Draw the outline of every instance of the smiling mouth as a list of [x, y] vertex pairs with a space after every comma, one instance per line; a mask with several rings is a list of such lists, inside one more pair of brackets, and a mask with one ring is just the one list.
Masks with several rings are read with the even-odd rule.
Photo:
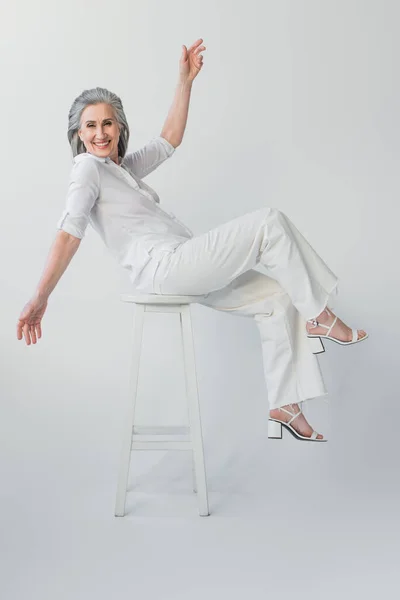
[[100, 148], [104, 148], [108, 146], [110, 142], [110, 140], [109, 140], [105, 143], [92, 143], [95, 145]]

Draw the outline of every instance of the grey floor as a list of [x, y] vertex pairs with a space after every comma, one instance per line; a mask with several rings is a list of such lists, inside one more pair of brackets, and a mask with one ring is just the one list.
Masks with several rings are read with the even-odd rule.
[[22, 432], [8, 438], [2, 463], [1, 522], [1, 597], [5, 600], [84, 600], [136, 596], [152, 600], [222, 598], [242, 599], [245, 592], [255, 599], [265, 598], [270, 591], [274, 598], [374, 598], [396, 593], [399, 556], [398, 477], [393, 454], [382, 460], [381, 442], [372, 436], [366, 444], [365, 431], [354, 432], [350, 425], [341, 428], [333, 419], [329, 441], [326, 445], [303, 444], [288, 437], [281, 441], [267, 440], [264, 423], [242, 443], [239, 435], [225, 454], [209, 452], [215, 441], [215, 431], [205, 437], [211, 517], [198, 517], [196, 497], [191, 491], [191, 455], [185, 451], [136, 453], [132, 462], [126, 517], [113, 517], [119, 448], [101, 439], [101, 428], [89, 442], [78, 437], [71, 448], [70, 432], [64, 435], [62, 425], [37, 439], [32, 423], [26, 422]]

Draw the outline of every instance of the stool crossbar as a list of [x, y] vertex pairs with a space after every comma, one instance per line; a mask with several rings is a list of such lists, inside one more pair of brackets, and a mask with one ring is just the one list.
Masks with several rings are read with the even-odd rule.
[[[133, 331], [132, 366], [130, 376], [130, 390], [131, 400], [127, 417], [124, 426], [121, 455], [118, 478], [115, 511], [115, 516], [124, 516], [132, 450], [190, 450], [192, 454], [192, 462], [194, 482], [193, 489], [197, 494], [199, 512], [200, 516], [209, 516], [207, 485], [196, 369], [190, 308], [190, 304], [197, 302], [200, 296], [191, 296], [150, 294], [136, 295], [122, 294], [121, 301], [135, 303]], [[187, 406], [188, 404], [189, 426], [180, 426], [136, 427], [135, 422], [135, 415], [144, 321], [146, 312], [179, 313], [181, 338], [183, 353]]]

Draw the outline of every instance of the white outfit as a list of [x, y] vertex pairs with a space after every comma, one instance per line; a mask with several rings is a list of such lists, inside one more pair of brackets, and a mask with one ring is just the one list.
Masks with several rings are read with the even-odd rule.
[[154, 260], [146, 271], [146, 277], [139, 282], [139, 276], [144, 266], [151, 261], [150, 251], [154, 250], [160, 252], [164, 249], [172, 249], [193, 235], [192, 231], [179, 221], [174, 214], [160, 209], [158, 194], [141, 180], [172, 155], [175, 149], [168, 141], [159, 136], [153, 139], [143, 148], [133, 153], [126, 154], [119, 166], [108, 157], [102, 158], [89, 153], [82, 153], [74, 157], [65, 209], [56, 227], [80, 239], [83, 238], [88, 222], [97, 231], [105, 244], [121, 266], [130, 271], [130, 278], [137, 290], [144, 289], [151, 282], [146, 280], [157, 266]]
[[[139, 151], [126, 155], [119, 167], [109, 158], [103, 159], [87, 153], [75, 156], [66, 209], [57, 227], [81, 238], [89, 221], [124, 268], [128, 268], [136, 290], [149, 293], [201, 295], [198, 302], [216, 309], [254, 318], [261, 334], [264, 368], [270, 409], [327, 394], [317, 359], [311, 351], [305, 326], [306, 320], [318, 316], [337, 289], [338, 280], [286, 215], [274, 208], [262, 208], [241, 216], [200, 235], [196, 236], [171, 213], [167, 213], [160, 208], [158, 195], [141, 180], [173, 153], [174, 147], [161, 137], [157, 137]], [[252, 269], [257, 265], [266, 270], [266, 275]]]

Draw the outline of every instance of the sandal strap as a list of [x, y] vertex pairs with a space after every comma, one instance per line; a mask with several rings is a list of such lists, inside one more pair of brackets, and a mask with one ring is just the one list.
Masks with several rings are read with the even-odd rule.
[[302, 415], [302, 409], [303, 408], [299, 407], [299, 412], [295, 414], [289, 411], [284, 408], [280, 407], [280, 410], [287, 413], [287, 414], [292, 415], [292, 418], [286, 423], [288, 424], [292, 423], [301, 413]]
[[338, 318], [337, 316], [336, 316], [326, 335], [327, 336], [329, 336], [331, 331], [336, 323], [336, 322]]
[[[293, 415], [293, 413], [285, 409], [286, 408], [279, 407], [280, 410], [287, 413], [288, 414], [292, 415], [292, 419], [291, 419], [285, 424], [290, 425], [300, 414], [304, 413], [301, 406], [299, 406], [299, 412]], [[315, 440], [319, 434], [318, 433], [317, 431], [313, 430], [311, 435], [310, 438], [311, 439]]]
[[326, 325], [318, 322], [319, 321], [313, 320], [308, 320], [308, 322], [313, 324], [314, 327], [318, 327], [316, 326], [322, 327], [328, 330], [326, 334], [326, 338], [327, 337], [329, 336], [331, 331], [336, 323], [338, 318], [336, 315], [335, 318], [332, 324], [329, 326]]

